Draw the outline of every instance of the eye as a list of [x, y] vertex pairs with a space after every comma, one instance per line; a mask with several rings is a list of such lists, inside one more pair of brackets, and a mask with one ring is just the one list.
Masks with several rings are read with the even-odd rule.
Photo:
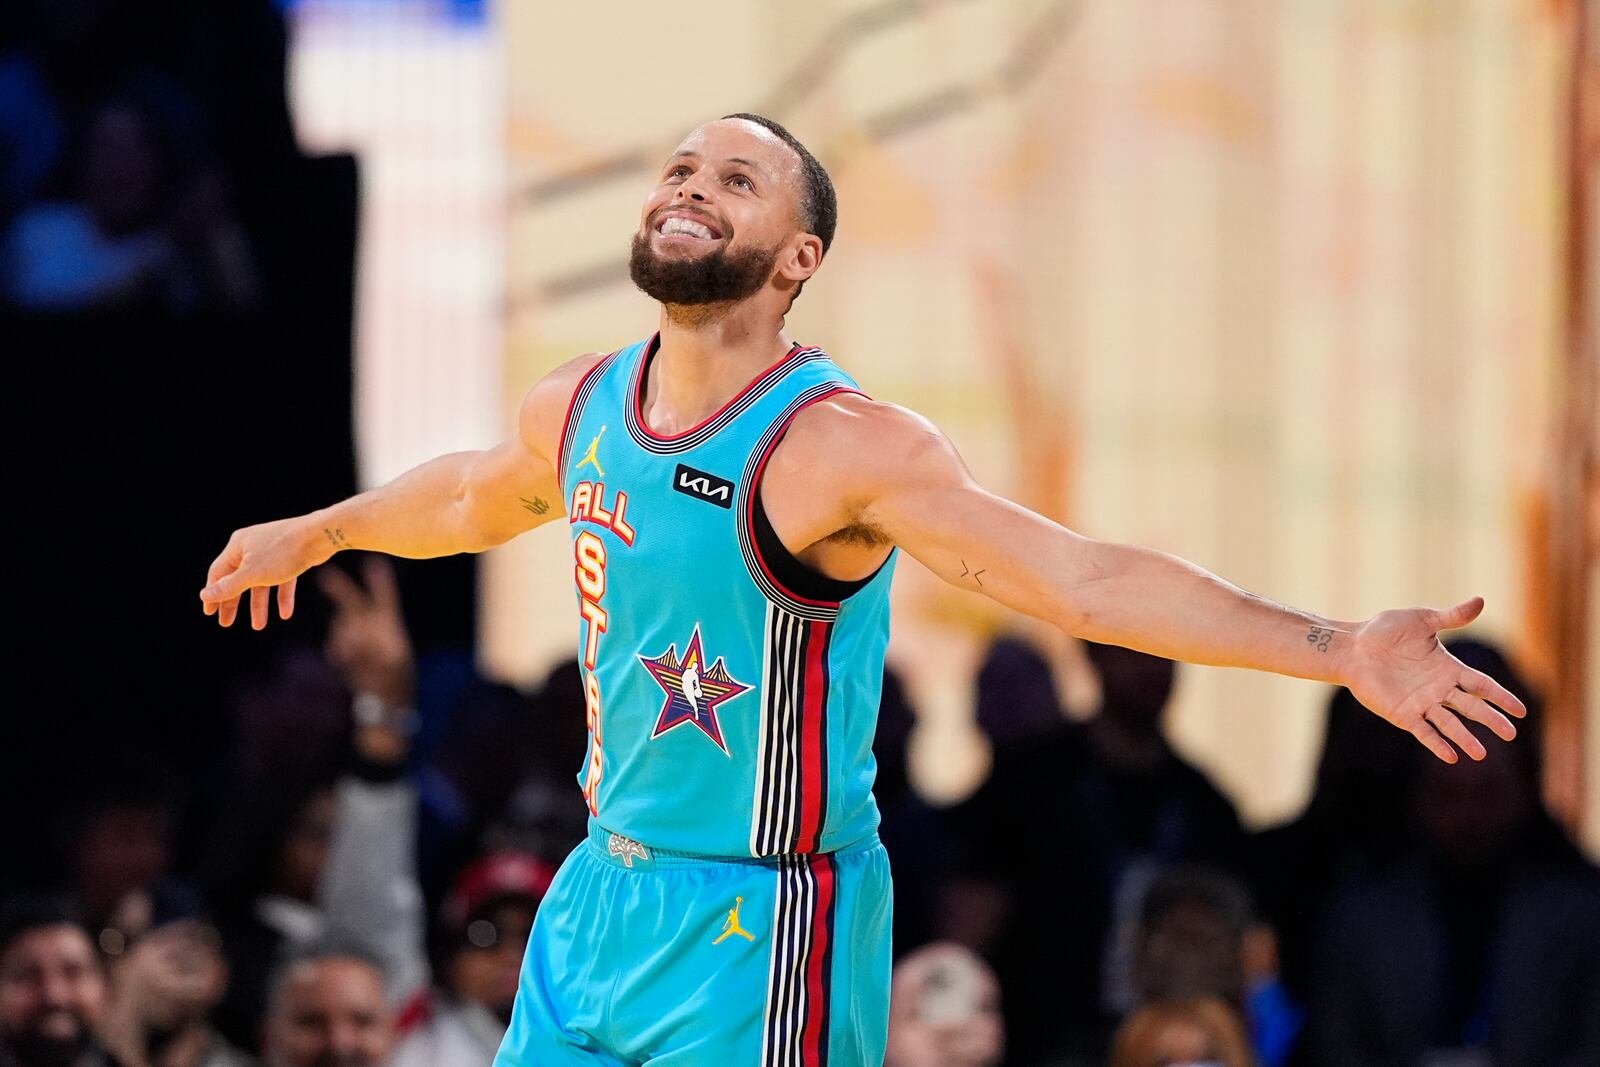
[[689, 169], [686, 165], [680, 164], [671, 168], [667, 174], [667, 178], [672, 178], [689, 173]]
[[753, 184], [746, 176], [742, 175], [736, 175], [730, 178], [730, 183], [742, 183], [747, 190], [754, 190]]

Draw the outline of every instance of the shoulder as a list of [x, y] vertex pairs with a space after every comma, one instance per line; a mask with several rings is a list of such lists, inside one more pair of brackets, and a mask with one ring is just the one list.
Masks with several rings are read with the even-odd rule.
[[952, 444], [941, 430], [925, 416], [899, 404], [873, 399], [856, 392], [844, 392], [813, 402], [798, 412], [785, 435], [783, 445], [787, 461], [818, 471], [847, 476], [850, 484], [868, 489], [961, 464]]
[[571, 403], [579, 384], [587, 373], [609, 356], [610, 352], [590, 352], [570, 360], [551, 370], [532, 386], [524, 396], [519, 413], [519, 433], [525, 442], [554, 463]]

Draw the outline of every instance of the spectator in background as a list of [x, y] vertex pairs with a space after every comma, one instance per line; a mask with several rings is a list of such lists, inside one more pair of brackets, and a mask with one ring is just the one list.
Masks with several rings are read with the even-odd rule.
[[1146, 893], [1135, 938], [1133, 980], [1136, 1005], [1140, 1007], [1170, 1001], [1214, 998], [1228, 1005], [1246, 1021], [1255, 1055], [1265, 1067], [1278, 1067], [1287, 1062], [1294, 1041], [1303, 1023], [1303, 1012], [1284, 995], [1268, 948], [1263, 950], [1255, 943], [1268, 932], [1254, 925], [1248, 893], [1242, 881], [1221, 870], [1179, 866], [1160, 875]]
[[[1203, 774], [1176, 754], [1162, 734], [1163, 717], [1174, 683], [1175, 663], [1121, 647], [1087, 643], [1087, 656], [1101, 678], [1102, 708], [1084, 725], [1059, 718], [1050, 731], [997, 747], [990, 777], [972, 797], [949, 813], [959, 852], [940, 924], [945, 934], [988, 956], [1000, 974], [1009, 1040], [1023, 1063], [1070, 1056], [1090, 1061], [1102, 1059], [1114, 1023], [1133, 1006], [1132, 963], [1135, 929], [1145, 890], [1161, 869], [1181, 863], [1205, 863], [1236, 870], [1244, 854], [1244, 837], [1232, 805]], [[1037, 691], [999, 699], [996, 706], [1031, 706], [1044, 698]], [[1040, 686], [1049, 672], [1034, 671], [1032, 686]]]
[[917, 720], [898, 673], [887, 668], [883, 679], [879, 714], [873, 745], [876, 774], [873, 790], [880, 814], [879, 834], [892, 861], [897, 878], [893, 914], [893, 952], [896, 957], [929, 941], [936, 935], [938, 890], [946, 875], [947, 845], [943, 812], [926, 803], [912, 787], [909, 775], [909, 746]]
[[1136, 934], [1132, 976], [1136, 1003], [1141, 1006], [1164, 1000], [1211, 997], [1238, 1008], [1244, 997], [1243, 942], [1249, 920], [1249, 902], [1241, 883], [1221, 872], [1195, 868], [1175, 868], [1160, 875], [1145, 895]]
[[256, 282], [243, 229], [228, 215], [220, 176], [209, 166], [187, 166], [159, 113], [137, 97], [125, 94], [102, 101], [90, 113], [65, 160], [65, 195], [21, 209], [0, 246], [0, 285], [8, 302], [23, 309], [45, 311], [145, 308], [185, 311], [214, 306], [241, 311], [256, 299]]
[[1600, 1062], [1600, 873], [1582, 858], [1541, 804], [1538, 738], [1539, 705], [1497, 649], [1473, 640], [1447, 641], [1448, 649], [1470, 667], [1491, 672], [1530, 707], [1520, 744], [1491, 747], [1484, 761], [1420, 759], [1411, 816], [1418, 847], [1400, 862], [1349, 881], [1327, 906], [1308, 1034], [1317, 1062], [1333, 1067], [1492, 1064], [1520, 1067], [1572, 1067]]
[[[447, 724], [432, 754], [418, 767], [419, 815], [419, 877], [431, 913], [436, 915], [458, 873], [484, 851], [485, 835], [531, 768], [552, 762], [540, 733], [543, 705], [512, 686], [474, 678], [450, 705]], [[571, 792], [577, 788], [572, 779], [553, 772], [549, 776], [554, 785], [572, 784], [564, 799], [571, 808]], [[575, 769], [583, 754], [581, 748], [571, 767]]]
[[1032, 737], [1047, 735], [1059, 727], [1064, 719], [1050, 665], [1032, 644], [1018, 637], [1002, 636], [995, 640], [986, 654], [975, 681], [975, 716], [980, 729], [994, 748], [1007, 747]]
[[509, 849], [532, 854], [558, 865], [587, 835], [587, 807], [573, 798], [582, 796], [576, 780], [586, 758], [588, 739], [582, 676], [577, 659], [562, 661], [549, 672], [537, 701], [537, 742], [530, 760], [497, 819], [485, 832], [484, 844], [490, 849]]
[[103, 1041], [127, 1067], [250, 1067], [253, 1061], [229, 1045], [208, 1021], [209, 1014], [220, 1002], [229, 977], [215, 930], [196, 920], [179, 920], [158, 927], [140, 936], [110, 963], [110, 994], [100, 1029]]
[[45, 898], [17, 897], [0, 906], [0, 1064], [4, 1067], [124, 1067], [104, 1049], [95, 1035], [105, 1010], [106, 976], [87, 929], [64, 902]]
[[406, 773], [416, 718], [412, 703], [413, 665], [392, 564], [379, 556], [368, 556], [364, 565], [365, 589], [336, 565], [318, 569], [319, 586], [336, 605], [327, 638], [327, 659], [340, 670], [351, 693], [349, 762], [331, 789], [319, 787], [302, 793], [287, 833], [280, 836], [270, 880], [254, 894], [235, 899], [222, 925], [227, 957], [235, 965], [237, 978], [218, 1019], [230, 1040], [248, 1048], [265, 1008], [267, 972], [279, 955], [330, 937], [357, 947], [382, 964], [393, 1011], [428, 985], [424, 915], [415, 864], [416, 790]]
[[103, 954], [114, 958], [149, 928], [165, 921], [198, 915], [202, 909], [199, 895], [192, 887], [172, 875], [176, 804], [170, 787], [162, 781], [169, 771], [156, 752], [135, 749], [118, 752], [115, 766], [95, 766], [84, 773], [97, 781], [87, 787], [92, 793], [74, 823], [68, 846], [68, 875], [75, 904]]
[[1410, 844], [1407, 820], [1398, 814], [1410, 810], [1416, 770], [1413, 739], [1372, 715], [1347, 689], [1338, 688], [1329, 701], [1324, 738], [1311, 798], [1303, 814], [1289, 823], [1266, 830], [1251, 840], [1249, 863], [1252, 885], [1263, 916], [1276, 934], [1280, 948], [1283, 988], [1302, 1006], [1310, 999], [1316, 937], [1329, 897], [1347, 881], [1391, 866]]
[[519, 982], [522, 961], [537, 908], [553, 879], [556, 867], [526, 854], [504, 852], [487, 855], [464, 870], [444, 903], [437, 926], [433, 959], [442, 987], [436, 990], [395, 1054], [395, 1067], [483, 1067], [494, 1060], [509, 1022]]
[[960, 945], [946, 942], [927, 945], [903, 957], [895, 967], [891, 995], [890, 1029], [884, 1067], [996, 1067], [1004, 1052], [1004, 1026], [1000, 1011], [999, 984], [992, 970], [974, 953]]
[[168, 305], [182, 298], [175, 246], [160, 227], [160, 218], [172, 191], [174, 159], [149, 112], [130, 99], [104, 102], [89, 118], [75, 150], [64, 163], [68, 169], [67, 196], [25, 207], [4, 239], [0, 276], [8, 302], [25, 309], [54, 311]]
[[1157, 1002], [1139, 1010], [1119, 1029], [1114, 1040], [1109, 1067], [1254, 1067], [1242, 1026], [1235, 1012], [1222, 1001], [1208, 997]]
[[396, 1036], [391, 992], [386, 985], [383, 965], [359, 949], [325, 941], [301, 947], [276, 968], [269, 983], [269, 995], [263, 1029], [263, 1067], [384, 1067], [389, 1063]]
[[[312, 941], [323, 926], [317, 901], [335, 818], [335, 802], [331, 784], [307, 788], [297, 796], [255, 794], [228, 835], [233, 848], [218, 852], [218, 859], [230, 881], [219, 880], [213, 894], [218, 906], [219, 928], [233, 977], [216, 1015], [217, 1024], [229, 1040], [245, 1049], [258, 1050], [270, 970], [285, 945]], [[258, 853], [264, 865], [261, 871], [249, 870]], [[236, 854], [242, 857], [237, 863], [230, 858]]]

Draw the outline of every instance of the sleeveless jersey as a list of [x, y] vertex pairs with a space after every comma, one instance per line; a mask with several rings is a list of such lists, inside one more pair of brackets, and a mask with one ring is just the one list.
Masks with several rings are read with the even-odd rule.
[[716, 856], [766, 856], [834, 851], [871, 834], [880, 820], [871, 790], [876, 770], [872, 752], [889, 624], [889, 591], [898, 548], [872, 576], [851, 584], [828, 579], [795, 560], [772, 533], [756, 491], [766, 462], [791, 420], [807, 403], [860, 388], [820, 349], [795, 346], [710, 418], [680, 434], [660, 436], [646, 426], [640, 402], [660, 334], [608, 355], [585, 374], [574, 393], [561, 440], [558, 471], [572, 536], [580, 624], [578, 645], [589, 733], [586, 760], [578, 775], [593, 823], [644, 846]]

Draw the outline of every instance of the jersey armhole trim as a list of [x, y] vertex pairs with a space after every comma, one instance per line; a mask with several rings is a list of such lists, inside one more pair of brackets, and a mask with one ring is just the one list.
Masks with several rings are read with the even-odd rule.
[[805, 568], [804, 572], [822, 581], [842, 587], [852, 587], [841, 597], [807, 595], [781, 579], [763, 551], [764, 537], [760, 536], [755, 514], [758, 507], [766, 519], [765, 510], [759, 499], [759, 491], [766, 464], [795, 417], [806, 407], [825, 399], [843, 394], [855, 394], [871, 400], [868, 394], [856, 387], [841, 383], [834, 387], [804, 398], [785, 414], [754, 465], [740, 519], [749, 537], [750, 555], [765, 577], [779, 593], [799, 603], [834, 613], [842, 606], [843, 601], [877, 578], [889, 561], [889, 556], [870, 575], [852, 582], [828, 577], [812, 570], [790, 553], [768, 524], [773, 543], [781, 547], [789, 565]]
[[591, 382], [599, 371], [613, 361], [620, 350], [616, 350], [605, 357], [596, 361], [580, 378], [569, 399], [563, 421], [562, 435], [559, 442], [556, 474], [559, 488], [562, 493], [564, 507], [567, 489], [565, 479], [566, 468], [571, 449], [570, 437], [581, 417], [581, 409]]

